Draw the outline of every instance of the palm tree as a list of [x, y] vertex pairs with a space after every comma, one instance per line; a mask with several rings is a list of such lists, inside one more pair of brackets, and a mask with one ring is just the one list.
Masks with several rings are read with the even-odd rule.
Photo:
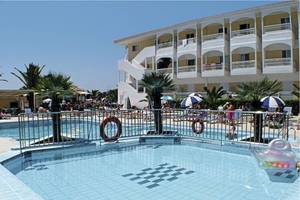
[[[42, 75], [42, 71], [45, 66], [46, 65], [41, 66], [31, 63], [27, 66], [26, 64], [25, 66], [26, 70], [24, 71], [22, 71], [15, 67], [15, 69], [18, 73], [11, 72], [11, 74], [18, 78], [23, 84], [24, 86], [20, 89], [27, 89], [36, 90], [40, 88], [41, 84]], [[30, 106], [31, 110], [34, 110], [34, 92], [29, 92], [28, 96], [27, 97], [29, 104], [29, 108]]]
[[53, 135], [53, 140], [54, 142], [58, 142], [63, 141], [63, 139], [61, 135], [61, 112], [60, 114], [61, 108], [60, 103], [62, 99], [63, 96], [72, 94], [74, 91], [75, 87], [71, 81], [71, 77], [63, 74], [50, 72], [45, 76], [43, 77], [42, 82], [42, 89], [47, 91], [47, 95], [48, 97], [49, 95], [52, 100], [51, 107], [52, 116], [51, 114], [52, 119]]
[[253, 108], [258, 109], [260, 108], [260, 99], [266, 96], [270, 96], [275, 94], [279, 92], [281, 89], [281, 83], [276, 80], [272, 81], [266, 77], [260, 81], [256, 82], [242, 83], [238, 86], [238, 94], [241, 99], [247, 100], [252, 102], [252, 104]]
[[106, 98], [111, 102], [117, 102], [118, 98], [118, 90], [116, 89], [110, 89], [112, 90], [108, 90], [106, 93]]
[[[7, 80], [5, 79], [0, 79], [0, 81], [7, 82]], [[0, 77], [2, 77], [2, 74], [0, 72]]]
[[299, 85], [295, 84], [293, 84], [294, 89], [295, 90], [291, 93], [299, 99], [300, 97], [300, 92]]
[[152, 72], [151, 74], [145, 74], [142, 79], [140, 85], [146, 89], [146, 92], [149, 98], [153, 103], [154, 113], [154, 118], [156, 131], [157, 135], [162, 133], [162, 128], [161, 107], [161, 101], [162, 93], [165, 92], [169, 92], [173, 90], [174, 90], [175, 86], [170, 76], [164, 74]]
[[209, 108], [213, 109], [217, 109], [219, 100], [221, 99], [223, 95], [227, 93], [226, 90], [223, 89], [223, 87], [219, 87], [218, 90], [215, 85], [212, 89], [210, 89], [206, 87], [204, 87], [205, 93], [206, 91], [206, 97], [205, 95], [204, 101], [208, 106]]
[[102, 93], [98, 90], [93, 90], [89, 91], [88, 89], [88, 93], [90, 94], [90, 98], [95, 99], [93, 100], [98, 100], [101, 94]]
[[42, 88], [45, 90], [67, 90], [65, 91], [71, 90], [75, 87], [73, 87], [73, 82], [71, 81], [71, 77], [60, 73], [49, 72], [49, 73], [42, 78]]
[[41, 66], [31, 63], [27, 66], [26, 64], [25, 66], [26, 70], [24, 71], [22, 71], [15, 67], [15, 70], [20, 74], [17, 74], [13, 72], [11, 72], [11, 74], [18, 78], [24, 85], [22, 88], [23, 89], [39, 89], [42, 77], [42, 71], [45, 66], [46, 65]]

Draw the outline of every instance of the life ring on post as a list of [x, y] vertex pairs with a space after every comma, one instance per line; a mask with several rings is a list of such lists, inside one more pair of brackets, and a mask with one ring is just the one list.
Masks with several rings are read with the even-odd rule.
[[[203, 132], [204, 128], [204, 122], [203, 121], [199, 119], [195, 119], [194, 121], [193, 119], [192, 126], [192, 131], [197, 134], [201, 134]], [[196, 126], [197, 123], [199, 123], [201, 127], [199, 128], [201, 129], [197, 129]]]
[[[116, 117], [112, 116], [113, 117], [109, 117], [105, 119], [104, 119], [100, 125], [100, 135], [105, 142], [113, 142], [118, 140], [122, 133], [122, 125], [120, 120]], [[106, 127], [107, 123], [111, 123], [109, 122], [114, 122], [117, 126], [117, 131], [114, 136], [110, 137], [107, 136], [105, 132], [105, 125]]]

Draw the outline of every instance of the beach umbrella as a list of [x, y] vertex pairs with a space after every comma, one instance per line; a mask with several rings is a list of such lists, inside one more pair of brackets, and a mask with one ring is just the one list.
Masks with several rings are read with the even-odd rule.
[[185, 107], [183, 108], [189, 107], [193, 105], [201, 102], [202, 100], [200, 97], [196, 96], [187, 96], [189, 97], [184, 98], [182, 102], [181, 103], [181, 107]]
[[47, 104], [52, 102], [52, 99], [48, 98], [47, 98], [43, 100], [42, 103], [46, 103]]
[[265, 97], [260, 100], [262, 104], [262, 107], [266, 109], [271, 108], [281, 108], [285, 106], [285, 104], [283, 100], [281, 98], [273, 96], [267, 96]]
[[202, 95], [198, 93], [194, 93], [196, 92], [190, 94], [187, 96], [196, 96], [202, 98]]
[[161, 100], [168, 101], [172, 101], [173, 99], [173, 97], [169, 96], [163, 96], [162, 95]]

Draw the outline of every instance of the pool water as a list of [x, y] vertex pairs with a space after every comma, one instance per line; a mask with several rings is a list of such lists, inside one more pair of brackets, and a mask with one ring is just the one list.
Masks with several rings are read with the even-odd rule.
[[[147, 199], [152, 200], [192, 200], [196, 199], [211, 200], [221, 199], [226, 200], [240, 199], [251, 200], [297, 200], [300, 192], [300, 181], [299, 177], [294, 183], [285, 183], [271, 182], [264, 170], [258, 167], [257, 161], [246, 148], [244, 153], [232, 153], [200, 147], [184, 145], [138, 145], [129, 147], [119, 147], [113, 150], [96, 152], [84, 155], [80, 154], [73, 158], [44, 161], [40, 160], [21, 171], [15, 175], [46, 200], [90, 199], [121, 200]], [[233, 151], [240, 152], [234, 148]]]

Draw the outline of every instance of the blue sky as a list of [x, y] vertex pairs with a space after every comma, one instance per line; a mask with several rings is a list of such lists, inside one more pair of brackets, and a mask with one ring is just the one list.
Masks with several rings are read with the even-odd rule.
[[81, 88], [86, 89], [96, 89], [105, 90], [116, 87], [118, 79], [117, 61], [124, 57], [124, 48], [118, 45], [113, 43], [113, 40], [157, 28], [159, 28], [184, 21], [219, 14], [225, 12], [271, 3], [268, 1], [204, 1], [182, 2], [104, 2], [97, 1], [89, 2], [66, 2], [0, 2], [0, 71], [8, 82], [0, 82], [0, 89], [17, 89], [22, 86], [20, 82], [10, 74], [15, 66], [24, 70], [24, 65], [32, 62], [47, 66], [44, 72], [52, 71], [61, 72], [71, 76], [73, 82]]

